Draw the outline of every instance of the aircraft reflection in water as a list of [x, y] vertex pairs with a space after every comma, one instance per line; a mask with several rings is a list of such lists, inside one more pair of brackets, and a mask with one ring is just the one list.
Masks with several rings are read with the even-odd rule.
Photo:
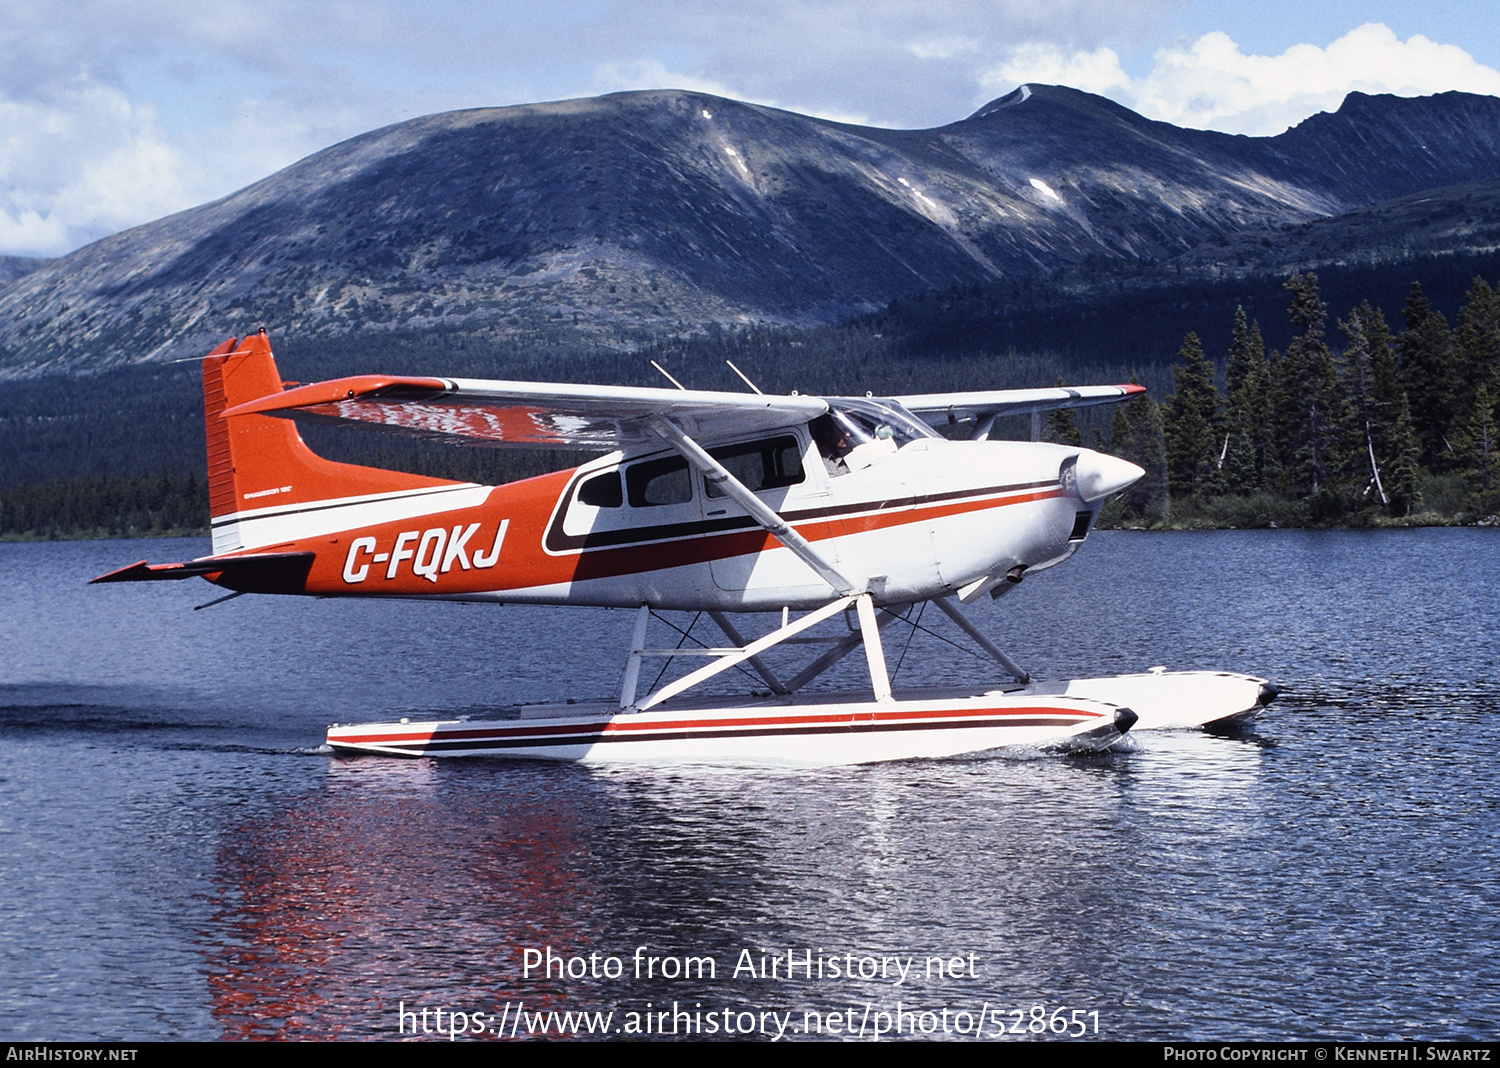
[[[1164, 673], [1038, 683], [970, 623], [957, 604], [1002, 595], [1030, 574], [1065, 561], [1082, 544], [1106, 499], [1144, 474], [1132, 463], [1091, 450], [1045, 443], [987, 440], [996, 416], [1124, 400], [1142, 387], [1110, 386], [872, 398], [838, 398], [368, 375], [285, 389], [263, 332], [224, 343], [203, 362], [214, 555], [183, 564], [132, 564], [95, 582], [202, 577], [238, 593], [370, 596], [635, 608], [637, 615], [618, 700], [525, 706], [519, 718], [332, 726], [326, 740], [338, 751], [417, 755], [487, 755], [588, 760], [717, 760], [836, 764], [951, 755], [1015, 744], [1108, 747], [1130, 728], [1193, 725], [1249, 716], [1276, 693], [1263, 680], [1225, 673]], [[604, 456], [576, 468], [493, 488], [326, 461], [306, 448], [291, 421], [295, 417], [361, 425], [467, 444], [598, 449]], [[879, 631], [930, 600], [1016, 680], [989, 690], [893, 693]], [[651, 613], [669, 608], [705, 611], [731, 643], [723, 647], [654, 649], [646, 644]], [[797, 695], [801, 689], [856, 649], [866, 656], [870, 693]], [[760, 675], [765, 693], [729, 699], [682, 696], [723, 671], [742, 665]], [[638, 693], [643, 659], [663, 656], [707, 658], [708, 664], [646, 694]], [[770, 663], [766, 653], [813, 642], [827, 649], [791, 673]], [[782, 624], [749, 641], [730, 613], [778, 611]], [[971, 422], [970, 440], [943, 439], [931, 426]], [[842, 619], [841, 633], [812, 633], [821, 624]]]
[[[214, 926], [222, 932], [204, 959], [212, 1013], [226, 1040], [369, 1037], [372, 1019], [394, 1032], [399, 991], [411, 999], [446, 991], [447, 1005], [489, 1009], [513, 994], [535, 1012], [554, 1006], [558, 992], [544, 983], [518, 988], [516, 964], [526, 946], [596, 943], [602, 933], [588, 925], [598, 888], [578, 870], [586, 846], [578, 837], [578, 824], [587, 822], [566, 797], [443, 790], [423, 764], [401, 762], [377, 780], [363, 773], [353, 789], [341, 789], [337, 780], [288, 811], [259, 817], [226, 828], [216, 865], [219, 905]], [[437, 917], [445, 934], [440, 953], [429, 942]]]
[[[1050, 969], [1081, 975], [1097, 965], [1101, 935], [1090, 915], [1115, 908], [1119, 870], [1095, 868], [1092, 849], [1038, 850], [1034, 842], [1069, 840], [1116, 825], [1118, 783], [1056, 764], [1039, 785], [1032, 762], [948, 762], [915, 782], [899, 767], [803, 774], [762, 768], [614, 768], [590, 772], [534, 762], [497, 776], [482, 766], [427, 761], [330, 761], [327, 773], [292, 770], [278, 757], [274, 795], [245, 798], [254, 814], [220, 824], [212, 877], [215, 912], [199, 938], [209, 1009], [223, 1039], [387, 1038], [397, 1035], [399, 1004], [482, 1013], [487, 1028], [498, 1028], [504, 1006], [523, 1006], [533, 1023], [550, 1011], [615, 1011], [614, 1028], [650, 1006], [698, 1011], [786, 1009], [833, 1011], [865, 1000], [1010, 1001], [1047, 986]], [[758, 981], [746, 975], [743, 956], [793, 951], [799, 959], [880, 953], [882, 948], [916, 958], [964, 956], [961, 973], [903, 983], [836, 978]], [[615, 957], [624, 967], [572, 976], [525, 967], [550, 948], [556, 957]], [[1025, 904], [1032, 921], [1018, 931], [993, 923], [997, 888]], [[951, 928], [934, 928], [918, 903], [950, 898]], [[649, 957], [712, 959], [712, 969], [651, 968]], [[994, 813], [1024, 813], [1022, 836]], [[955, 817], [952, 798], [982, 799]], [[964, 858], [954, 865], [917, 862], [935, 855]], [[968, 954], [978, 954], [978, 982], [968, 971]], [[1200, 734], [1201, 742], [1239, 744]]]

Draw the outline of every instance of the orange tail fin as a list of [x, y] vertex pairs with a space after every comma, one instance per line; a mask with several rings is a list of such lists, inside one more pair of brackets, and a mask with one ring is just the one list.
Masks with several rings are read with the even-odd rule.
[[215, 554], [260, 546], [243, 543], [239, 514], [319, 502], [456, 485], [450, 481], [325, 460], [308, 449], [291, 420], [255, 414], [225, 418], [222, 413], [229, 408], [282, 391], [283, 385], [264, 330], [241, 341], [231, 338], [213, 350], [203, 362], [203, 373], [210, 508]]

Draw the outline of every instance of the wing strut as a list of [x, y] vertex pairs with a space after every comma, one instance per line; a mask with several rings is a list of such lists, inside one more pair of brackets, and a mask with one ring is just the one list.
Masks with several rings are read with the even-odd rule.
[[837, 594], [846, 597], [862, 592], [866, 586], [850, 581], [780, 516], [762, 501], [696, 442], [689, 437], [673, 422], [656, 416], [646, 422], [651, 430], [669, 444], [729, 497], [745, 508], [751, 517], [828, 583]]

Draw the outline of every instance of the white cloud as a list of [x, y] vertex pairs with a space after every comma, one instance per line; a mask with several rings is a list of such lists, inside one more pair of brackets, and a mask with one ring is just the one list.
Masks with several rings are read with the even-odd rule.
[[[604, 64], [596, 68], [593, 77], [598, 92], [613, 92], [630, 90], [681, 89], [776, 108], [787, 108], [775, 99], [759, 99], [733, 90], [712, 80], [671, 72], [660, 61], [646, 59], [625, 63]], [[859, 125], [869, 122], [867, 116], [842, 111], [811, 108], [797, 108], [798, 113], [835, 122]]]
[[931, 59], [946, 60], [960, 54], [978, 52], [980, 48], [979, 42], [973, 38], [954, 36], [946, 37], [924, 38], [910, 44], [907, 49], [920, 59]]
[[1029, 43], [1016, 48], [1004, 62], [984, 72], [979, 80], [989, 96], [997, 90], [1006, 91], [1020, 84], [1060, 84], [1093, 93], [1106, 94], [1129, 87], [1130, 81], [1115, 51], [1106, 47], [1090, 52], [1075, 51], [1067, 52], [1058, 46], [1045, 43]]
[[[732, 90], [713, 80], [671, 71], [659, 60], [647, 58], [626, 62], [615, 62], [598, 65], [593, 72], [593, 81], [598, 91], [605, 92], [675, 88], [704, 93], [710, 95], [740, 99], [749, 99], [736, 95]], [[750, 100], [747, 102], [766, 103], [771, 102]]]
[[0, 254], [15, 255], [45, 255], [70, 248], [74, 243], [66, 225], [57, 215], [44, 217], [35, 210], [25, 209], [14, 212], [0, 207], [0, 250]]
[[0, 252], [57, 253], [122, 228], [232, 192], [320, 148], [378, 126], [437, 111], [554, 99], [627, 89], [675, 87], [761, 103], [839, 121], [909, 128], [951, 122], [1020, 82], [1063, 83], [1108, 96], [1157, 119], [1235, 132], [1274, 133], [1320, 109], [1335, 108], [1348, 90], [1418, 94], [1453, 89], [1500, 94], [1500, 75], [1458, 48], [1415, 36], [1403, 42], [1381, 24], [1364, 25], [1325, 47], [1298, 45], [1278, 55], [1248, 55], [1221, 32], [1160, 49], [1149, 74], [1132, 79], [1115, 49], [1138, 48], [1190, 0], [768, 0], [733, 6], [713, 0], [604, 0], [573, 6], [518, 0], [478, 6], [467, 0], [431, 0], [421, 6], [378, 0], [75, 0], [64, 19], [39, 0], [0, 2]]
[[1152, 73], [1132, 94], [1140, 111], [1176, 124], [1247, 134], [1275, 134], [1318, 111], [1335, 110], [1350, 90], [1411, 96], [1454, 90], [1500, 95], [1500, 72], [1481, 65], [1460, 47], [1438, 44], [1419, 34], [1402, 43], [1388, 27], [1372, 22], [1358, 27], [1324, 48], [1302, 43], [1276, 56], [1246, 55], [1223, 33], [1211, 33], [1184, 47], [1158, 51]]
[[201, 204], [243, 187], [347, 135], [372, 127], [369, 116], [326, 104], [321, 112], [294, 98], [240, 98], [227, 108], [220, 121], [188, 136], [165, 129], [151, 106], [129, 100], [124, 91], [81, 76], [62, 88], [44, 87], [29, 100], [0, 93], [0, 254], [56, 256], [115, 232]]
[[1151, 118], [1182, 126], [1254, 135], [1274, 135], [1317, 112], [1336, 110], [1347, 93], [1354, 91], [1412, 96], [1455, 90], [1500, 96], [1500, 73], [1475, 61], [1465, 50], [1416, 35], [1403, 42], [1385, 25], [1371, 22], [1354, 29], [1324, 48], [1300, 43], [1275, 56], [1246, 55], [1227, 34], [1212, 32], [1189, 43], [1156, 51], [1152, 71], [1141, 79], [1128, 78], [1111, 49], [1067, 52], [1049, 45], [1025, 45], [1013, 51], [1006, 61], [986, 72], [981, 81], [988, 93], [1026, 82], [1063, 84], [1106, 95]]
[[1118, 35], [1132, 36], [1187, 0], [889, 0], [763, 0], [743, 6], [712, 0], [602, 0], [582, 6], [527, 0], [475, 6], [471, 0], [432, 0], [420, 6], [384, 0], [73, 0], [64, 18], [41, 0], [8, 0], [0, 6], [0, 252], [56, 254], [108, 233], [232, 192], [319, 148], [382, 125], [441, 110], [510, 104], [637, 88], [676, 87], [757, 102], [844, 122], [910, 127], [952, 121], [969, 109], [976, 69], [1011, 42], [1043, 37], [1093, 48]]
[[64, 16], [34, 0], [15, 0], [0, 7], [0, 254], [59, 255], [103, 236], [220, 197], [342, 137], [379, 125], [379, 113], [348, 107], [355, 93], [324, 65], [296, 63], [298, 42], [314, 49], [338, 34], [357, 42], [359, 27], [377, 21], [336, 4], [326, 5], [317, 34], [298, 32], [317, 20], [286, 0], [143, 0], [132, 3], [80, 0]]
[[41, 99], [21, 99], [0, 95], [0, 252], [51, 256], [122, 228], [188, 207], [202, 199], [202, 173], [165, 139], [151, 108], [134, 105], [118, 90], [83, 77]]

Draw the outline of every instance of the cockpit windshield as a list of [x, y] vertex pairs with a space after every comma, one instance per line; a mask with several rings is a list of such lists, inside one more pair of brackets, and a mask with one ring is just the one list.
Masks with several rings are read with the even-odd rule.
[[911, 441], [939, 436], [895, 402], [871, 398], [838, 398], [829, 400], [830, 411], [811, 422], [810, 429], [831, 475], [838, 475], [862, 469], [896, 452]]

